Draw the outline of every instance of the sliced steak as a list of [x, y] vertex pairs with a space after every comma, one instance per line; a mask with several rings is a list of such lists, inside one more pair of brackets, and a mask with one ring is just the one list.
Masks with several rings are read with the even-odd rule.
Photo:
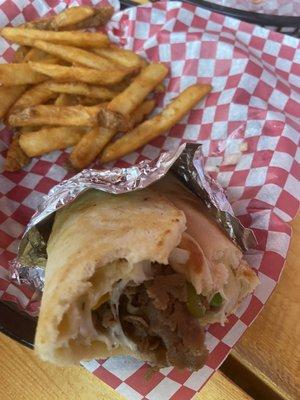
[[154, 278], [139, 285], [130, 284], [125, 288], [120, 300], [119, 316], [125, 334], [137, 344], [138, 350], [144, 353], [155, 354], [157, 362], [160, 366], [174, 365], [180, 368], [188, 368], [192, 370], [196, 370], [202, 367], [205, 361], [207, 354], [204, 344], [204, 331], [198, 320], [189, 313], [186, 306], [187, 294], [186, 281], [184, 276], [175, 272], [171, 267], [153, 264]]

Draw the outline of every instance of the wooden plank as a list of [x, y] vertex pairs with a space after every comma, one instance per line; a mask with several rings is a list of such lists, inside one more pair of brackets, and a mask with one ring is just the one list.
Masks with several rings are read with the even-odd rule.
[[[0, 399], [3, 400], [37, 400], [41, 399], [46, 400], [68, 400], [72, 399], [81, 400], [123, 400], [125, 399], [105, 384], [99, 379], [81, 367], [74, 367], [62, 368], [41, 361], [34, 355], [33, 351], [26, 348], [0, 333], [0, 357], [1, 361], [0, 376]], [[195, 395], [194, 399], [209, 400], [248, 400], [251, 398], [222, 374], [218, 371], [206, 385], [199, 395]]]
[[33, 351], [28, 349], [2, 334], [0, 334], [0, 357], [1, 361], [0, 378], [0, 400], [26, 400], [30, 399], [35, 400], [69, 400], [73, 399], [80, 400], [99, 400], [101, 399], [114, 400], [124, 399], [105, 384], [82, 367], [71, 367], [61, 368], [45, 362], [40, 361], [35, 355]]
[[218, 371], [213, 376], [206, 384], [200, 392], [193, 397], [193, 400], [232, 400], [236, 399], [243, 400], [248, 400], [252, 399], [252, 398], [226, 377], [223, 373]]
[[[264, 382], [277, 395], [285, 399], [294, 399], [299, 398], [300, 388], [300, 326], [299, 322], [300, 314], [300, 275], [299, 271], [300, 263], [300, 213], [292, 224], [293, 234], [291, 243], [285, 268], [282, 275], [281, 280], [264, 309], [257, 319], [244, 335], [231, 354], [234, 359], [250, 370], [259, 380]], [[230, 370], [230, 357], [227, 362], [228, 367]]]

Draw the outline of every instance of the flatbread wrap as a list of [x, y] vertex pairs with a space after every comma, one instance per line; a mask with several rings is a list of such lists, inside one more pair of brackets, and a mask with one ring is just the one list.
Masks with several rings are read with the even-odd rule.
[[115, 355], [130, 355], [149, 362], [159, 367], [172, 366], [197, 370], [204, 365], [207, 355], [205, 344], [205, 326], [212, 322], [225, 323], [227, 315], [233, 312], [244, 297], [253, 291], [258, 282], [256, 275], [243, 259], [242, 253], [224, 234], [199, 205], [200, 200], [187, 190], [175, 179], [168, 177], [147, 189], [116, 195], [90, 190], [56, 213], [54, 222], [47, 246], [47, 260], [44, 291], [42, 299], [35, 341], [35, 350], [42, 359], [61, 365], [70, 365], [94, 358], [104, 358]]

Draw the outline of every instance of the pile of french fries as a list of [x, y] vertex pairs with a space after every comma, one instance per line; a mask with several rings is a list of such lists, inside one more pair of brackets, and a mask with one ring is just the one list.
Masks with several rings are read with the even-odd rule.
[[[164, 90], [163, 81], [168, 73], [168, 68], [161, 63], [149, 63], [133, 52], [116, 47], [109, 40], [106, 34], [99, 32], [87, 32], [82, 29], [103, 27], [113, 14], [113, 9], [109, 7], [96, 8], [87, 6], [80, 6], [67, 9], [58, 15], [27, 23], [18, 27], [6, 27], [1, 30], [2, 37], [11, 42], [19, 45], [13, 64], [0, 64], [0, 118], [15, 131], [14, 135], [6, 156], [5, 169], [9, 171], [17, 171], [29, 162], [30, 158], [74, 146], [70, 154], [70, 161], [74, 169], [82, 169], [98, 158], [103, 163], [115, 160], [137, 149], [172, 127], [211, 90], [210, 85], [198, 84], [188, 87], [159, 114], [147, 120], [144, 119], [155, 108], [155, 101], [149, 97], [152, 93]], [[112, 140], [118, 133], [118, 140]]]

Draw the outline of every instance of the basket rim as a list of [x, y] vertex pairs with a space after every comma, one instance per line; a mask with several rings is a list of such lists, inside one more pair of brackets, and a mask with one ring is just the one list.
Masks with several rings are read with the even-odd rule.
[[[183, 2], [195, 5], [211, 11], [238, 19], [245, 22], [256, 24], [262, 26], [271, 26], [281, 28], [283, 27], [300, 28], [300, 16], [285, 16], [269, 14], [260, 13], [249, 11], [241, 10], [234, 8], [229, 7], [216, 4], [206, 0], [184, 0]], [[141, 4], [135, 2], [131, 0], [120, 0], [121, 5], [125, 7], [137, 6]], [[168, 0], [171, 1], [182, 1], [180, 0]], [[150, 0], [151, 2], [155, 2], [155, 0]]]
[[260, 13], [249, 11], [241, 10], [217, 4], [204, 0], [187, 0], [187, 2], [192, 4], [196, 4], [208, 9], [236, 18], [246, 22], [255, 23], [261, 25], [265, 25], [281, 27], [293, 27], [295, 28], [300, 27], [300, 16], [289, 16], [269, 14]]

